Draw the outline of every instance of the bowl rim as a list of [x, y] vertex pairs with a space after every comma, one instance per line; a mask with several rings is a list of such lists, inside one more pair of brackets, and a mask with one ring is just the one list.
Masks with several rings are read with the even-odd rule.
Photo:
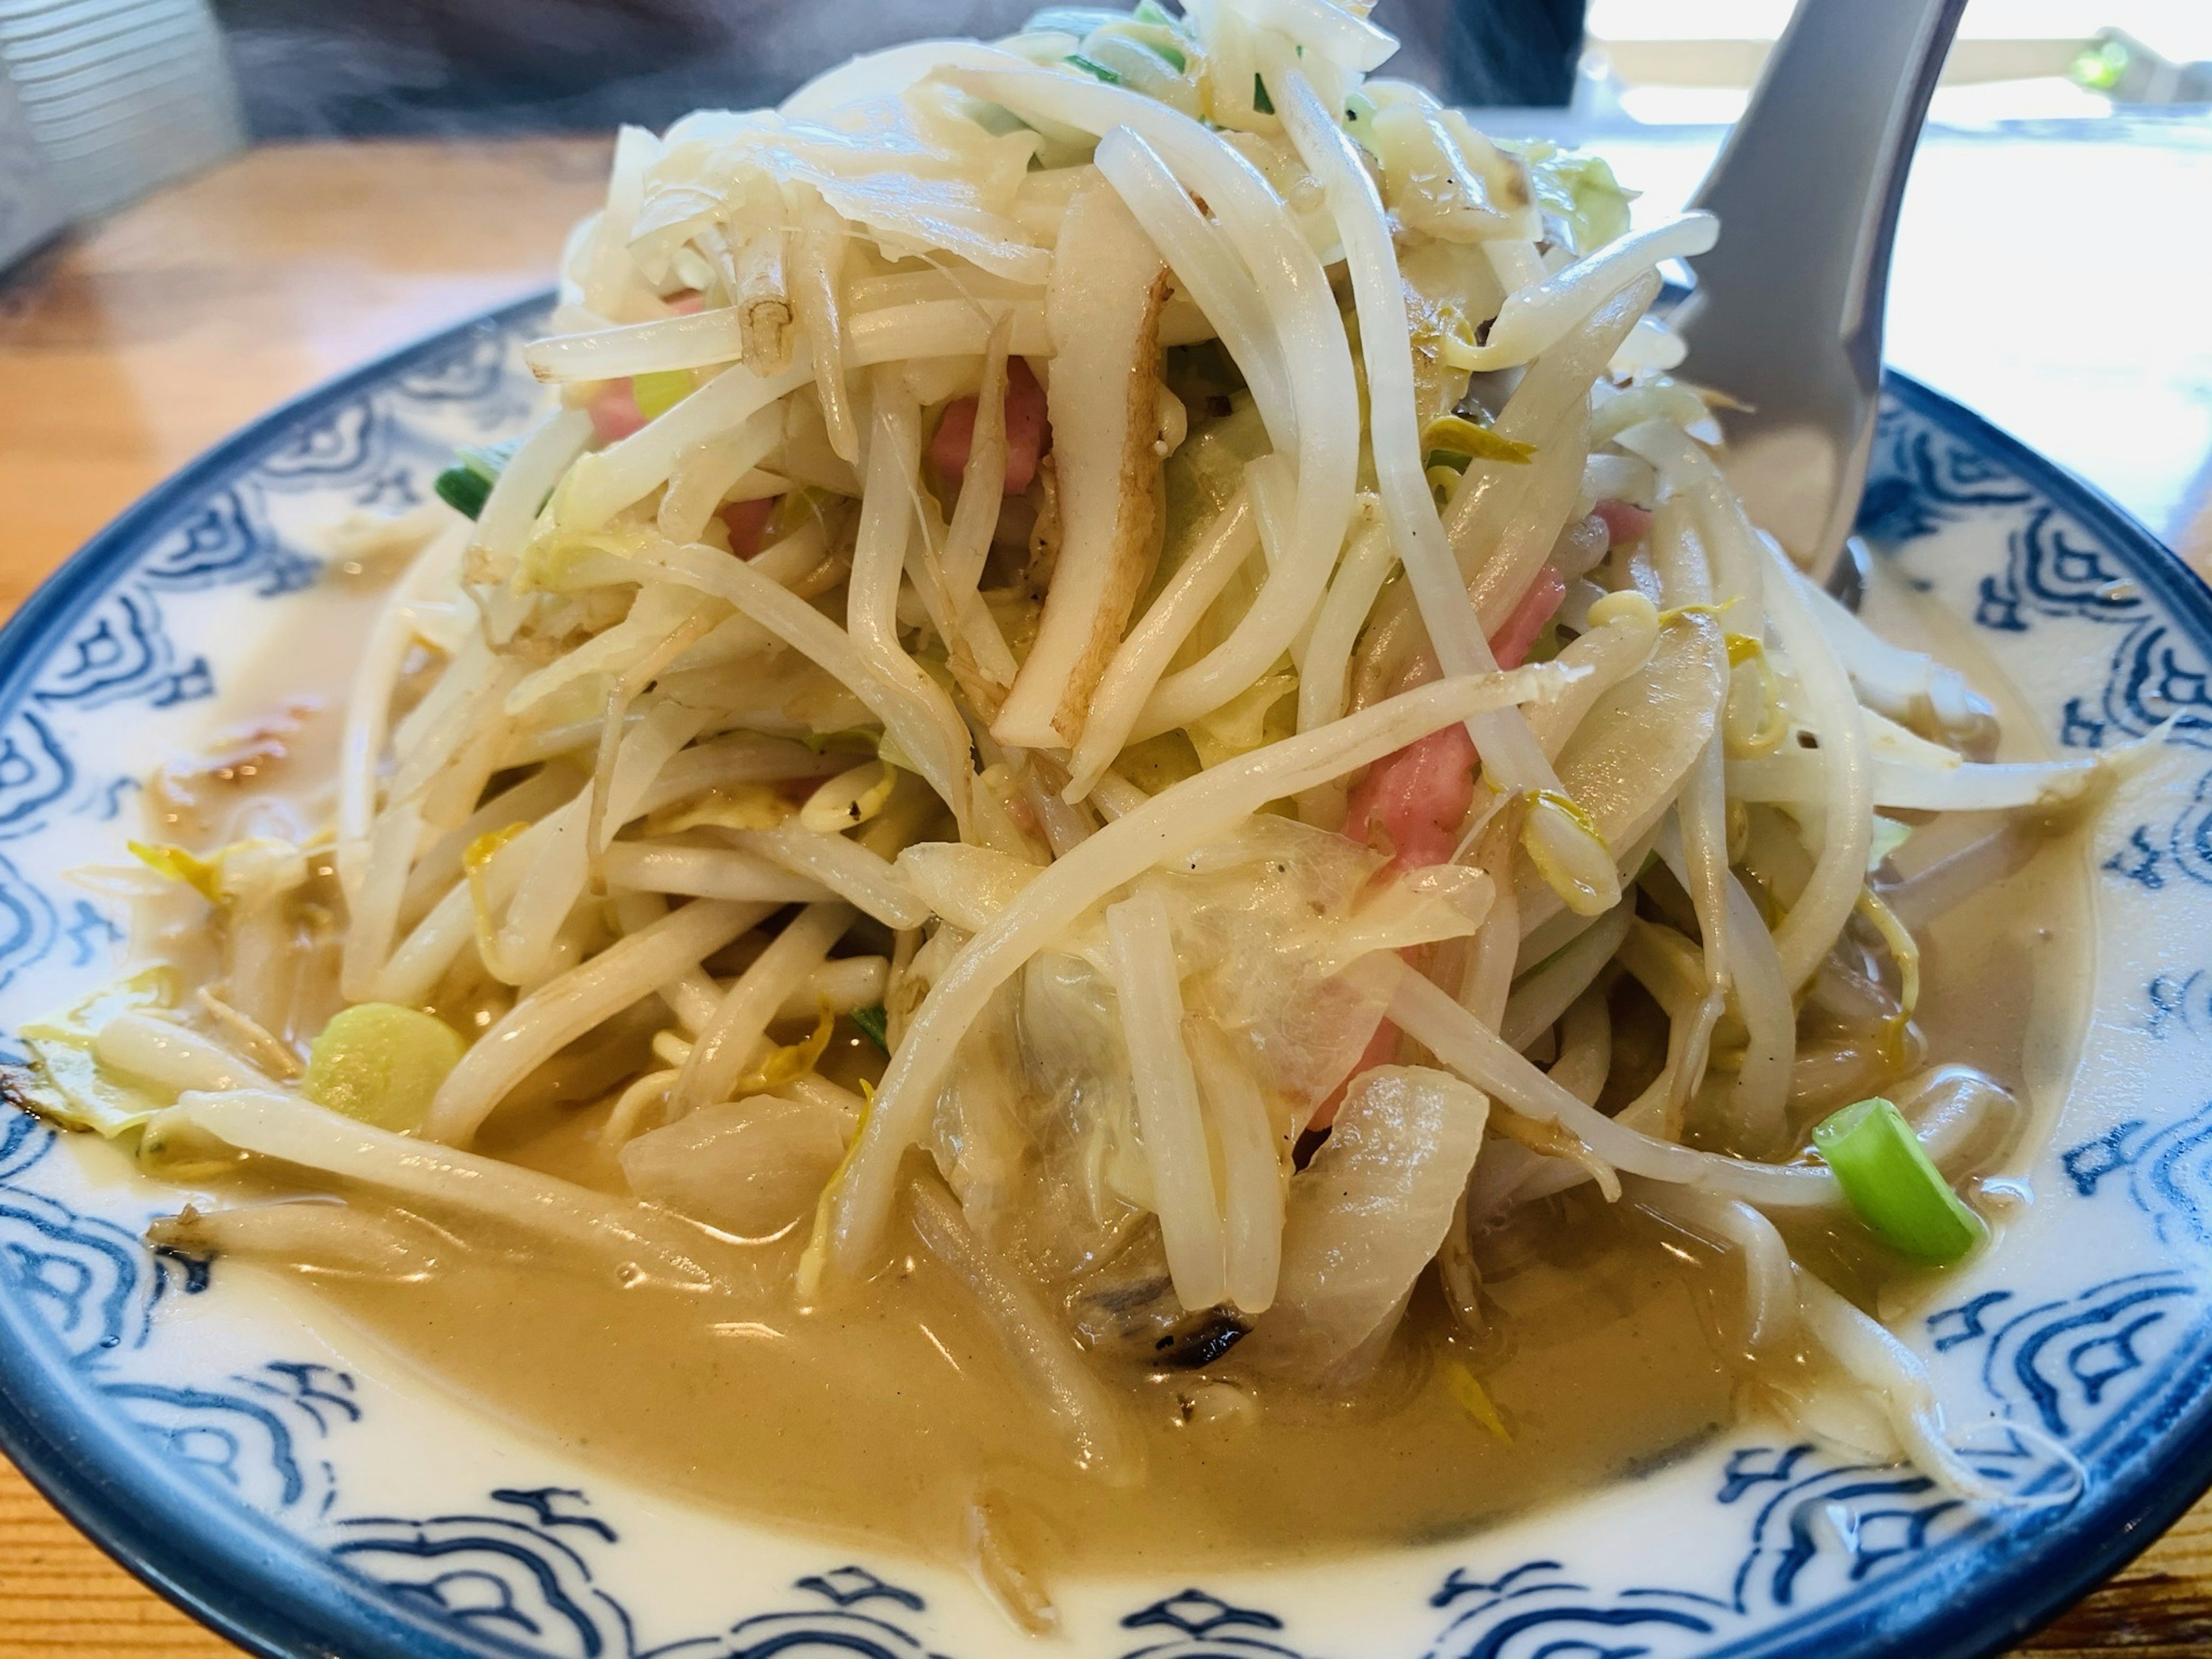
[[[0, 1296], [0, 1448], [47, 1499], [118, 1564], [179, 1608], [247, 1650], [275, 1659], [328, 1654], [336, 1640], [356, 1659], [477, 1659], [535, 1651], [453, 1624], [407, 1602], [248, 1506], [224, 1498], [149, 1446], [142, 1431], [117, 1413], [84, 1411], [82, 1381], [24, 1303]], [[2212, 1486], [2212, 1351], [2165, 1390], [2186, 1401], [2142, 1431], [2160, 1455], [2136, 1452], [2086, 1505], [2008, 1550], [2004, 1563], [1945, 1595], [1912, 1597], [1912, 1586], [1948, 1561], [1886, 1580], [1874, 1601], [1855, 1595], [1711, 1651], [1768, 1659], [1982, 1659], [2033, 1632], [2136, 1557]], [[329, 406], [544, 310], [555, 296], [546, 289], [395, 349], [283, 402], [159, 481], [49, 574], [0, 629], [0, 712], [15, 708], [45, 663], [36, 647], [78, 619], [170, 520], [280, 434]], [[2130, 572], [2212, 653], [2212, 589], [2148, 530], [2097, 488], [1962, 404], [1894, 370], [1884, 371], [1885, 395], [2010, 471], [2124, 555]], [[1869, 1620], [1885, 1601], [1911, 1604], [1909, 1623]]]

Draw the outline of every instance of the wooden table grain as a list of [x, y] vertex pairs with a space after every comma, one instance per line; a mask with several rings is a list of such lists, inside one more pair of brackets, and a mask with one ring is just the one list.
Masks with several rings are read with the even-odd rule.
[[[128, 210], [10, 275], [0, 294], [0, 611], [10, 611], [71, 551], [137, 495], [226, 433], [330, 375], [544, 284], [562, 234], [598, 195], [608, 148], [599, 139], [532, 139], [499, 143], [331, 144], [265, 148]], [[155, 1596], [107, 1559], [5, 1463], [0, 1462], [0, 1659], [199, 1659], [237, 1651]], [[2127, 1571], [2022, 1649], [2039, 1655], [2172, 1659], [2212, 1655], [2212, 1503], [2195, 1510]], [[2197, 556], [2212, 555], [2212, 515], [2203, 515]]]

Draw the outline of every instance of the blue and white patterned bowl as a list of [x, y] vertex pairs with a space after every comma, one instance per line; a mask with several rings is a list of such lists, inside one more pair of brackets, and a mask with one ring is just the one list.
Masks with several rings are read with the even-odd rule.
[[[2052, 750], [2093, 748], [2158, 732], [2157, 757], [2102, 818], [2091, 847], [2093, 1010], [2069, 1103], [2028, 1174], [2039, 1198], [2004, 1243], [1899, 1333], [1925, 1357], [1981, 1468], [2023, 1494], [2081, 1487], [2071, 1501], [1986, 1514], [1951, 1498], [1909, 1469], [1856, 1467], [1759, 1422], [1745, 1425], [1648, 1474], [1470, 1536], [1315, 1566], [1062, 1585], [1063, 1637], [1049, 1645], [1092, 1659], [1537, 1659], [1538, 1655], [1960, 1656], [2002, 1646], [2118, 1565], [2212, 1480], [2212, 596], [2139, 528], [2073, 479], [1925, 389], [1899, 380], [1887, 402], [1864, 527], [1902, 574], [1957, 620], [1960, 639], [2011, 681], [2021, 712]], [[1031, 1650], [969, 1583], [932, 1565], [769, 1530], [634, 1486], [459, 1402], [269, 1277], [149, 1253], [141, 1229], [172, 1203], [103, 1144], [0, 1116], [0, 1443], [64, 1509], [137, 1573], [232, 1636], [266, 1653], [437, 1656], [526, 1651], [588, 1659], [976, 1656]], [[125, 514], [30, 600], [0, 639], [0, 1031], [70, 1001], [118, 963], [122, 919], [60, 878], [64, 868], [120, 854], [141, 775], [240, 708], [242, 664], [313, 611], [327, 527], [350, 510], [412, 504], [455, 442], [501, 436], [524, 418], [532, 390], [517, 354], [542, 301], [435, 338], [307, 397], [222, 446]]]

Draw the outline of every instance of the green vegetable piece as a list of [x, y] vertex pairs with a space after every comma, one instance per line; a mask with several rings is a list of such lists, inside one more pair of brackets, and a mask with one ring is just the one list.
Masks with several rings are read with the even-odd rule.
[[149, 1121], [168, 1103], [168, 1097], [98, 1063], [93, 1053], [94, 1034], [119, 1013], [162, 1010], [174, 1006], [176, 989], [173, 975], [167, 969], [151, 969], [100, 988], [64, 1013], [23, 1024], [16, 1034], [31, 1062], [28, 1066], [0, 1066], [0, 1094], [70, 1127], [94, 1130], [110, 1139]]
[[466, 1045], [459, 1033], [430, 1014], [394, 1005], [368, 1002], [349, 1007], [335, 1016], [314, 1041], [301, 1087], [307, 1097], [331, 1110], [383, 1129], [405, 1133], [420, 1127], [441, 1084], [460, 1060]]
[[440, 474], [434, 483], [434, 492], [449, 505], [472, 520], [478, 519], [493, 485], [519, 447], [520, 439], [489, 446], [463, 446], [457, 450], [455, 464]]
[[1264, 83], [1264, 78], [1256, 71], [1254, 77], [1254, 88], [1253, 100], [1255, 108], [1260, 114], [1273, 115], [1277, 112]]
[[1940, 1172], [1897, 1107], [1887, 1098], [1874, 1097], [1843, 1109], [1822, 1121], [1813, 1132], [1814, 1147], [1830, 1166], [1850, 1203], [1867, 1226], [1887, 1243], [1912, 1260], [1936, 1267], [1956, 1262], [1987, 1236], [1986, 1224], [1960, 1200]]
[[697, 383], [690, 370], [678, 369], [642, 373], [632, 376], [632, 393], [640, 412], [647, 421], [656, 419], [694, 392]]
[[1151, 48], [1178, 74], [1187, 73], [1189, 63], [1186, 55], [1179, 47], [1164, 43], [1149, 43]]
[[1109, 85], [1119, 86], [1122, 83], [1122, 76], [1115, 70], [1081, 54], [1072, 54], [1064, 60], [1069, 65], [1089, 74]]
[[851, 1019], [872, 1042], [887, 1055], [890, 1053], [888, 1040], [887, 1012], [883, 1005], [877, 1004], [854, 1009], [850, 1015]]
[[1423, 441], [1432, 459], [1426, 464], [1437, 465], [1437, 457], [1443, 457], [1443, 463], [1462, 471], [1475, 459], [1514, 465], [1527, 465], [1537, 452], [1534, 445], [1504, 437], [1488, 427], [1452, 413], [1433, 419], [1424, 430]]
[[490, 491], [492, 482], [466, 465], [454, 465], [440, 473], [434, 483], [434, 492], [450, 506], [472, 520], [479, 518]]
[[1166, 26], [1172, 26], [1176, 19], [1154, 0], [1139, 0], [1131, 15], [1134, 20], [1139, 22]]

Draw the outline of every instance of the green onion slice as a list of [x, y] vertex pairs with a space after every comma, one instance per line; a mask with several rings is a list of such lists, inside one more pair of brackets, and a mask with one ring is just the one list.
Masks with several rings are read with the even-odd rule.
[[434, 482], [434, 491], [449, 505], [471, 520], [478, 519], [494, 484], [519, 446], [519, 439], [483, 447], [464, 446], [457, 449], [455, 464], [439, 474]]
[[1069, 65], [1081, 70], [1109, 85], [1121, 86], [1124, 78], [1112, 69], [1080, 54], [1069, 54], [1064, 61]]
[[882, 1004], [876, 1004], [854, 1009], [849, 1017], [866, 1036], [887, 1055], [889, 1054], [887, 1012]]
[[491, 482], [466, 465], [454, 465], [439, 473], [434, 483], [435, 493], [450, 506], [472, 520], [479, 518], [490, 492]]
[[1813, 1132], [1814, 1147], [1832, 1169], [1849, 1202], [1869, 1228], [1889, 1245], [1916, 1261], [1945, 1267], [1960, 1260], [1987, 1236], [1986, 1224], [1953, 1191], [1895, 1104], [1877, 1096], [1842, 1109], [1821, 1122]]

